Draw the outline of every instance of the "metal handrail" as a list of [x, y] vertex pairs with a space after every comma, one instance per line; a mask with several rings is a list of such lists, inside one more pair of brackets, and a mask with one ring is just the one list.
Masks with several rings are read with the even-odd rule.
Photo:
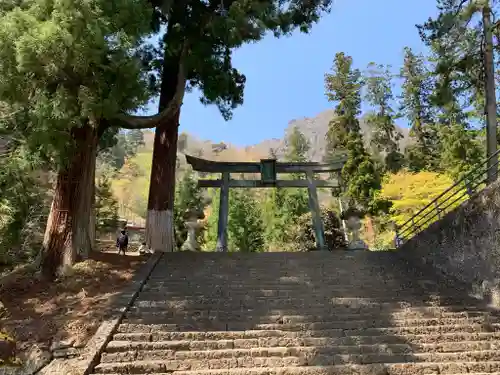
[[493, 167], [498, 168], [498, 157], [493, 165], [489, 165], [489, 161], [500, 153], [500, 149], [484, 161], [476, 168], [465, 175], [455, 183], [444, 191], [416, 213], [409, 219], [401, 225], [396, 227], [397, 242], [396, 247], [400, 246], [422, 231], [435, 221], [440, 219], [445, 214], [455, 208], [455, 203], [461, 203], [466, 196], [471, 196], [478, 191], [477, 188], [481, 185], [487, 182], [488, 171]]

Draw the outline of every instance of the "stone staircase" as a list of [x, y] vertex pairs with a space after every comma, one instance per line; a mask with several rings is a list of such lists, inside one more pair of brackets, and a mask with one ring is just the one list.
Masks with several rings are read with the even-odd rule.
[[316, 375], [359, 374], [373, 375], [446, 374], [500, 374], [500, 314], [490, 311], [465, 293], [460, 286], [438, 280], [413, 269], [391, 253], [352, 252], [274, 253], [253, 254], [231, 253], [176, 253], [164, 255], [101, 357], [101, 361], [93, 370], [93, 374], [256, 375]]

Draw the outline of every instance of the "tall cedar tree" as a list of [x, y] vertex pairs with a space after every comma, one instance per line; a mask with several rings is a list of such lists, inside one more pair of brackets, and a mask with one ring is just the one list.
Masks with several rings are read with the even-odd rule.
[[[268, 240], [278, 247], [284, 247], [290, 240], [293, 226], [303, 214], [309, 211], [307, 193], [304, 189], [292, 188], [276, 188], [271, 190], [270, 198], [271, 204], [270, 210], [273, 214], [271, 222], [267, 227], [267, 232]], [[308, 160], [307, 154], [310, 148], [310, 144], [308, 140], [298, 127], [293, 127], [287, 135], [285, 142], [286, 146], [285, 155], [285, 160], [292, 162], [304, 162]], [[300, 178], [303, 176], [294, 176], [294, 178]]]
[[380, 209], [380, 203], [375, 197], [381, 186], [381, 179], [373, 161], [364, 146], [358, 118], [360, 113], [362, 81], [360, 70], [352, 68], [353, 58], [342, 53], [337, 53], [335, 57], [332, 72], [325, 75], [325, 81], [326, 95], [329, 101], [336, 103], [335, 111], [336, 117], [330, 122], [326, 137], [327, 145], [325, 157], [327, 161], [340, 150], [346, 151], [348, 159], [342, 171], [342, 179], [346, 187], [346, 195], [350, 200], [352, 205], [356, 205], [363, 210], [374, 213]]
[[149, 35], [152, 10], [146, 1], [123, 0], [118, 8], [114, 2], [101, 0], [91, 1], [56, 2], [44, 0], [35, 2], [25, 2], [21, 8], [18, 1], [1, 2], [0, 9], [0, 100], [7, 114], [1, 117], [0, 128], [17, 139], [55, 168], [57, 175], [53, 200], [44, 238], [41, 266], [43, 273], [50, 280], [73, 264], [79, 255], [84, 258], [92, 248], [93, 232], [91, 228], [96, 154], [99, 138], [106, 133], [116, 133], [115, 127], [153, 127], [164, 118], [172, 115], [174, 104], [161, 114], [142, 118], [125, 114], [145, 104], [151, 95], [153, 88], [141, 62], [143, 39]]
[[394, 99], [392, 88], [392, 76], [389, 67], [370, 63], [365, 74], [365, 84], [366, 92], [365, 96], [369, 104], [376, 108], [366, 116], [366, 120], [371, 129], [372, 136], [371, 143], [376, 153], [381, 153], [384, 157], [384, 165], [386, 170], [394, 173], [400, 170], [404, 162], [402, 153], [400, 153], [398, 141], [402, 138], [402, 134], [396, 130], [394, 122], [395, 113], [392, 107], [392, 103]]
[[[455, 149], [450, 155], [466, 158], [468, 163], [454, 172], [460, 174], [472, 168], [479, 153], [474, 140], [476, 132], [470, 132], [465, 120], [452, 116], [459, 111], [454, 112], [455, 102], [460, 102], [462, 109], [467, 109], [466, 118], [473, 116], [482, 118], [482, 107], [486, 116], [487, 144], [487, 153], [491, 156], [497, 149], [497, 108], [495, 88], [494, 55], [496, 47], [493, 40], [492, 12], [495, 1], [491, 0], [438, 0], [438, 8], [440, 12], [436, 19], [430, 19], [419, 28], [422, 39], [432, 47], [439, 60], [436, 66], [436, 72], [438, 76], [438, 93], [435, 97], [451, 120], [447, 123], [441, 119], [441, 126], [450, 125], [443, 129], [447, 136], [442, 139]], [[497, 158], [492, 158], [489, 162], [488, 176], [491, 181], [497, 178], [497, 167], [493, 168]], [[446, 164], [452, 164], [456, 160], [447, 158]], [[472, 111], [468, 110], [471, 106], [476, 108]], [[463, 136], [467, 136], [464, 144]]]
[[308, 159], [308, 153], [310, 149], [310, 142], [300, 130], [297, 126], [294, 126], [286, 137], [285, 142], [286, 147], [285, 160], [292, 162], [306, 162]]
[[352, 57], [347, 56], [342, 52], [336, 54], [332, 70], [332, 73], [325, 74], [325, 88], [328, 101], [336, 103], [335, 110], [335, 116], [329, 124], [326, 136], [327, 146], [326, 144], [325, 161], [327, 162], [335, 157], [339, 150], [345, 150], [347, 147], [347, 137], [350, 132], [360, 132], [358, 117], [360, 113], [361, 97], [360, 93], [363, 85], [361, 78], [361, 72], [357, 69], [352, 69]]
[[96, 198], [95, 206], [96, 216], [96, 226], [98, 230], [104, 233], [113, 233], [116, 231], [118, 220], [118, 202], [113, 195], [111, 184], [111, 181], [108, 175], [102, 174], [97, 180], [95, 192]]
[[423, 56], [415, 53], [409, 47], [405, 47], [404, 52], [404, 61], [403, 66], [400, 71], [400, 77], [402, 80], [402, 91], [399, 97], [399, 113], [407, 118], [410, 124], [410, 130], [411, 144], [406, 147], [405, 154], [406, 161], [409, 169], [416, 172], [423, 170], [434, 171], [438, 169], [439, 163], [439, 154], [438, 150], [439, 142], [433, 122], [433, 117], [431, 111], [431, 105], [429, 101], [432, 89], [432, 83], [430, 77], [430, 73], [427, 69], [425, 60]]
[[[159, 75], [161, 79], [160, 106], [161, 110], [181, 92], [176, 86], [183, 80], [190, 88], [197, 87], [202, 92], [201, 103], [206, 104], [216, 104], [225, 120], [231, 118], [232, 110], [243, 102], [243, 92], [245, 77], [232, 67], [232, 51], [245, 43], [260, 41], [269, 30], [277, 37], [289, 34], [297, 28], [304, 32], [309, 30], [313, 23], [317, 22], [322, 12], [328, 11], [332, 0], [296, 0], [263, 2], [259, 0], [242, 1], [236, 0], [183, 1], [159, 0], [150, 0], [155, 8], [154, 21], [156, 30], [163, 26], [166, 31], [162, 39], [160, 57], [152, 60], [152, 64], [160, 67]], [[178, 131], [178, 116], [162, 123], [156, 128], [148, 207], [146, 238], [148, 243], [153, 249], [161, 251], [173, 251], [173, 213], [176, 154]]]
[[[463, 57], [473, 53], [477, 46], [470, 43], [470, 39], [477, 40], [474, 30], [463, 28], [458, 36], [453, 34], [453, 43], [450, 39], [449, 34], [433, 41], [431, 45], [431, 56], [430, 61], [434, 63], [435, 68], [433, 76], [434, 80], [434, 88], [430, 98], [431, 102], [436, 110], [435, 126], [439, 140], [440, 169], [448, 171], [456, 180], [472, 169], [481, 160], [481, 150], [477, 138], [477, 131], [471, 128], [470, 121], [476, 114], [473, 107], [469, 109], [477, 97], [477, 86], [473, 82], [470, 69], [467, 64], [459, 63]], [[467, 68], [462, 70], [462, 65]]]

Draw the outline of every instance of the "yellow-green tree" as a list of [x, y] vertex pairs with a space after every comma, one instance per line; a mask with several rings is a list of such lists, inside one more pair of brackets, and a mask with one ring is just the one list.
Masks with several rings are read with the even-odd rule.
[[406, 171], [402, 171], [396, 174], [388, 175], [383, 184], [381, 192], [381, 196], [392, 201], [393, 205], [390, 212], [391, 220], [400, 225], [407, 221], [416, 213], [445, 191], [449, 187], [453, 184], [453, 180], [448, 175], [425, 171], [414, 173]]

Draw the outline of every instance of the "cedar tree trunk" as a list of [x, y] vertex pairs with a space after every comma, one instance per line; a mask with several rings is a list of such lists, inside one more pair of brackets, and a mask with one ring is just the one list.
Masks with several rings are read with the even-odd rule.
[[86, 257], [91, 249], [91, 242], [89, 229], [94, 179], [93, 179], [98, 139], [97, 133], [93, 127], [88, 124], [80, 128], [75, 128], [71, 131], [74, 142], [74, 151], [68, 164], [61, 168], [58, 172], [54, 195], [44, 237], [41, 262], [42, 274], [51, 281], [64, 272], [76, 262], [79, 257]]
[[[174, 251], [175, 245], [173, 205], [175, 193], [175, 179], [178, 131], [180, 110], [172, 120], [163, 122], [156, 128], [153, 153], [146, 225], [146, 243], [153, 251], [170, 252]], [[165, 52], [160, 96], [159, 111], [163, 110], [175, 96], [178, 78], [180, 58], [176, 56], [168, 56]]]

